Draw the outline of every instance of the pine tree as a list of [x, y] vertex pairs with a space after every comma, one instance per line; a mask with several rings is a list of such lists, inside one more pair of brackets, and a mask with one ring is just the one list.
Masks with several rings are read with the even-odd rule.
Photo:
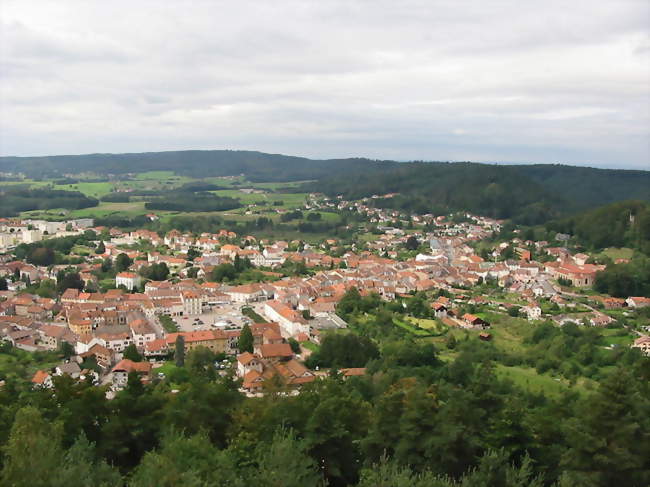
[[178, 367], [183, 367], [185, 360], [185, 352], [184, 339], [183, 335], [179, 334], [176, 339], [175, 346], [175, 362]]
[[248, 324], [245, 324], [242, 329], [240, 335], [238, 342], [238, 348], [240, 353], [248, 352], [253, 353], [253, 349], [254, 341], [252, 333], [250, 328]]

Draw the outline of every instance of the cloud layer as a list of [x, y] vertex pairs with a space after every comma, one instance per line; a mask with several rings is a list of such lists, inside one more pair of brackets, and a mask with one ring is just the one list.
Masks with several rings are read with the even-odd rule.
[[1, 155], [31, 155], [225, 148], [258, 150], [321, 158], [359, 156], [387, 159], [456, 160], [563, 163], [609, 167], [650, 169], [650, 9], [648, 1], [501, 1], [497, 2], [415, 1], [181, 1], [74, 1], [40, 2], [3, 0], [0, 6], [0, 147]]

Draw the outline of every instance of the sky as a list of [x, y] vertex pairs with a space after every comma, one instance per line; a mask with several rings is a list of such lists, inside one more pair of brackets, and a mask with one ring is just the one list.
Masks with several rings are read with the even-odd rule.
[[0, 0], [0, 155], [36, 155], [139, 152], [190, 149], [243, 149], [319, 158], [366, 157], [375, 159], [539, 163], [556, 163], [650, 170], [650, 1], [566, 0], [425, 1], [391, 0], [211, 1], [157, 0], [65, 1]]

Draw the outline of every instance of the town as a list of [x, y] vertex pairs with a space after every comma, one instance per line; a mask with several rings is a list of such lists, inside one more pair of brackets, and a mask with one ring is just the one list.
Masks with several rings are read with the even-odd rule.
[[[184, 356], [200, 348], [209, 351], [219, 374], [238, 378], [241, 392], [251, 396], [263, 394], [268, 384], [281, 382], [289, 393], [298, 393], [303, 386], [329, 374], [326, 367], [310, 366], [309, 359], [328, 335], [348, 332], [348, 322], [336, 312], [338, 303], [351, 292], [389, 302], [423, 301], [428, 310], [396, 319], [394, 324], [417, 337], [449, 338], [455, 332], [472, 330], [484, 341], [493, 339], [492, 325], [515, 316], [531, 323], [547, 321], [560, 328], [568, 323], [604, 329], [624, 317], [633, 317], [650, 303], [647, 297], [614, 298], [589, 291], [605, 265], [594, 264], [589, 255], [566, 248], [570, 235], [555, 234], [552, 241], [534, 241], [514, 231], [512, 239], [488, 245], [501, 231], [504, 222], [467, 213], [446, 215], [419, 215], [375, 208], [372, 199], [394, 197], [393, 193], [352, 202], [311, 193], [301, 210], [349, 211], [362, 215], [374, 235], [345, 245], [332, 237], [311, 244], [301, 240], [273, 241], [222, 229], [210, 233], [192, 234], [173, 230], [161, 235], [148, 229], [128, 231], [98, 226], [89, 218], [57, 222], [14, 218], [0, 220], [0, 243], [5, 253], [0, 258], [0, 337], [5, 343], [28, 352], [65, 351], [65, 358], [48, 368], [35, 371], [32, 380], [34, 387], [51, 388], [53, 377], [64, 374], [107, 387], [107, 398], [125, 387], [132, 372], [145, 383], [163, 381]], [[632, 337], [628, 345], [650, 355], [647, 318], [641, 325], [614, 329]], [[67, 263], [56, 263], [54, 247], [41, 244], [67, 240], [72, 243], [66, 251]], [[364, 367], [341, 368], [343, 376], [364, 375]]]

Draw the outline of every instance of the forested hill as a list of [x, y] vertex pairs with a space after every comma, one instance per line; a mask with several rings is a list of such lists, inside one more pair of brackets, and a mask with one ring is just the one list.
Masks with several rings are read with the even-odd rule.
[[357, 175], [343, 174], [334, 175], [314, 183], [305, 185], [304, 189], [319, 190], [331, 195], [341, 194], [346, 198], [353, 199], [389, 193], [400, 193], [395, 198], [374, 200], [376, 205], [421, 212], [442, 212], [450, 210], [465, 210], [498, 218], [515, 218], [519, 223], [532, 224], [567, 215], [613, 202], [627, 199], [650, 200], [650, 171], [608, 170], [557, 165], [508, 166], [471, 163], [405, 163], [387, 170]]
[[464, 210], [498, 218], [512, 218], [519, 223], [535, 224], [566, 216], [607, 204], [624, 200], [650, 201], [650, 171], [612, 170], [560, 165], [503, 165], [468, 163], [374, 161], [367, 159], [345, 159], [319, 160], [250, 151], [215, 150], [211, 151], [181, 151], [129, 154], [100, 154], [40, 157], [0, 157], [0, 172], [22, 172], [29, 177], [59, 177], [64, 174], [86, 172], [120, 175], [137, 172], [165, 170], [192, 177], [229, 176], [243, 174], [250, 182], [314, 180], [300, 187], [300, 191], [323, 192], [331, 196], [340, 195], [353, 199], [389, 193], [401, 193], [395, 198], [374, 200], [377, 205], [428, 213]]
[[23, 173], [29, 177], [59, 177], [64, 174], [86, 172], [94, 172], [100, 174], [124, 174], [128, 173], [164, 170], [191, 177], [203, 177], [226, 176], [244, 174], [250, 181], [292, 181], [318, 179], [333, 173], [357, 173], [393, 167], [398, 163], [390, 161], [377, 162], [366, 159], [311, 160], [306, 158], [250, 151], [212, 150], [192, 150], [187, 151], [152, 152], [146, 153], [69, 155], [34, 157], [0, 157], [0, 172]]
[[627, 247], [639, 250], [650, 256], [650, 204], [642, 201], [625, 201], [615, 203], [559, 220], [550, 222], [546, 225], [551, 230], [575, 235], [582, 245], [592, 251], [599, 250], [609, 247]]

